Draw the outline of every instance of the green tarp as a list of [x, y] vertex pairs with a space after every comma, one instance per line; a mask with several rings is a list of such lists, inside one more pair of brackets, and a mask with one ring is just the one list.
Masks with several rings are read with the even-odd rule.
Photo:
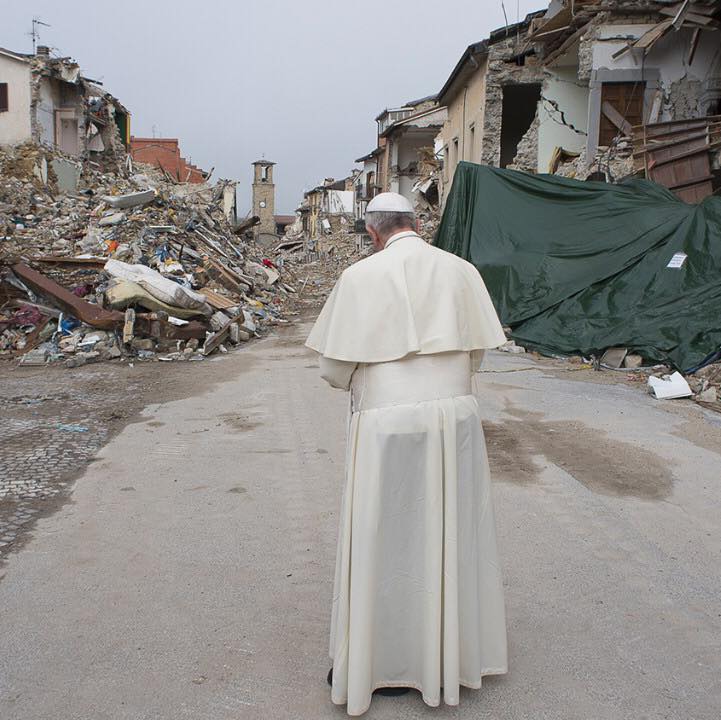
[[[578, 181], [550, 175], [533, 175], [461, 162], [457, 168], [435, 244], [472, 262], [481, 272], [501, 318], [519, 344], [550, 354], [598, 355], [610, 347], [626, 347], [652, 361], [669, 363], [680, 370], [689, 370], [701, 364], [721, 348], [721, 197], [711, 197], [697, 205], [687, 205], [665, 188], [641, 179], [616, 185]], [[678, 252], [687, 256], [681, 268], [667, 267]]]

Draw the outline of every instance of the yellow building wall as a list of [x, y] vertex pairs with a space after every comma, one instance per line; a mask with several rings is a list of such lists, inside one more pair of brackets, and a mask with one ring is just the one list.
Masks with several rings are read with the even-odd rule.
[[[439, 135], [443, 148], [444, 167], [442, 187], [442, 203], [444, 204], [451, 186], [457, 164], [462, 160], [473, 162], [480, 162], [484, 119], [485, 94], [486, 84], [487, 59], [478, 60], [479, 66], [450, 100], [446, 100], [448, 109], [448, 118], [441, 129]], [[454, 150], [456, 138], [458, 142], [458, 151]]]

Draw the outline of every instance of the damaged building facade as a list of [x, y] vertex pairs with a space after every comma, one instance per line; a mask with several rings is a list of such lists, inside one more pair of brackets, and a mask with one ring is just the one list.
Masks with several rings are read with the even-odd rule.
[[116, 160], [123, 158], [129, 144], [130, 116], [126, 108], [96, 82], [82, 76], [78, 64], [68, 58], [52, 58], [47, 47], [39, 46], [35, 55], [17, 53], [0, 48], [0, 144], [13, 145], [30, 142], [45, 146], [72, 158], [84, 160], [105, 154]]
[[304, 193], [303, 201], [298, 210], [300, 214], [303, 230], [307, 238], [312, 244], [317, 243], [318, 239], [325, 235], [345, 228], [351, 229], [353, 225], [355, 208], [355, 188], [359, 172], [355, 172], [343, 179], [326, 178], [323, 183]]
[[414, 202], [418, 183], [426, 179], [424, 158], [434, 153], [434, 143], [437, 135], [447, 118], [447, 108], [440, 104], [437, 96], [433, 95], [406, 103], [402, 106], [383, 110], [375, 119], [377, 126], [377, 147], [354, 162], [363, 164], [355, 183], [356, 204], [356, 217], [362, 218], [367, 204], [379, 192], [396, 192]]
[[[721, 44], [719, 40], [719, 2], [670, 3], [636, 0], [619, 0], [615, 2], [555, 0], [545, 10], [528, 15], [521, 23], [494, 31], [487, 39], [468, 47], [439, 94], [439, 102], [448, 106], [448, 118], [439, 136], [444, 161], [442, 197], [446, 200], [456, 165], [462, 160], [537, 173], [556, 172], [564, 161], [574, 160], [569, 174], [585, 178], [595, 171], [611, 180], [638, 170], [631, 157], [633, 128], [718, 115], [721, 111]], [[708, 144], [711, 150], [717, 139], [711, 119]], [[611, 170], [611, 162], [625, 155], [627, 162]]]

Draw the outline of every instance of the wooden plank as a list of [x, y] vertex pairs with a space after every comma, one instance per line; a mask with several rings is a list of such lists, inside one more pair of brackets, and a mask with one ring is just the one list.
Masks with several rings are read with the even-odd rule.
[[134, 336], [135, 314], [135, 309], [129, 308], [125, 311], [123, 331], [123, 344], [130, 344], [132, 341]]
[[575, 44], [575, 42], [581, 38], [589, 28], [590, 22], [582, 26], [568, 38], [555, 50], [542, 60], [546, 66], [563, 55]]
[[701, 31], [697, 27], [693, 33], [690, 44], [686, 62], [690, 66], [693, 62], [698, 45]]
[[627, 135], [632, 135], [632, 126], [623, 116], [623, 115], [607, 101], [602, 104], [602, 109], [603, 113], [613, 124]]
[[107, 258], [85, 258], [77, 257], [55, 256], [40, 256], [29, 258], [34, 262], [38, 262], [48, 264], [54, 264], [74, 266], [90, 266], [102, 269], [107, 261]]
[[704, 5], [694, 1], [692, 8], [692, 12], [696, 14], [700, 14], [708, 16], [714, 16], [718, 10], [717, 4]]
[[222, 310], [238, 306], [238, 301], [233, 301], [218, 293], [206, 288], [201, 288], [198, 292], [204, 295], [211, 306], [216, 309]]
[[202, 353], [205, 357], [216, 350], [230, 334], [231, 327], [235, 324], [239, 324], [242, 330], [249, 333], [246, 328], [242, 326], [244, 319], [244, 315], [242, 312], [231, 319], [226, 323], [216, 332], [206, 339], [202, 349]]
[[632, 45], [633, 48], [643, 48], [646, 54], [650, 51], [654, 44], [664, 36], [671, 28], [673, 23], [672, 19], [661, 22], [646, 32], [637, 40]]
[[[699, 14], [694, 10], [689, 9], [685, 14], [685, 15], [680, 22], [689, 21], [710, 28], [715, 26], [717, 23], [713, 18], [703, 14]], [[663, 15], [675, 17], [674, 8], [660, 8], [658, 12]], [[676, 25], [676, 21], [674, 19], [674, 25], [678, 30], [681, 26], [681, 24]]]
[[[714, 123], [721, 122], [721, 115], [710, 115], [704, 117], [689, 119], [685, 119], [665, 121], [648, 126], [647, 128], [649, 132], [656, 128], [665, 128], [685, 126], [687, 125], [693, 127], [700, 125], [712, 124]], [[633, 127], [641, 128], [643, 124], [639, 124]]]
[[701, 147], [688, 150], [673, 155], [667, 158], [663, 159], [652, 160], [650, 166], [656, 167], [660, 165], [675, 161], [702, 153], [706, 153], [718, 147], [721, 147], [721, 141]]
[[675, 29], [678, 30], [680, 29], [683, 23], [684, 19], [688, 12], [690, 3], [690, 0], [684, 0], [678, 8], [671, 9], [676, 11], [673, 17], [672, 24]]

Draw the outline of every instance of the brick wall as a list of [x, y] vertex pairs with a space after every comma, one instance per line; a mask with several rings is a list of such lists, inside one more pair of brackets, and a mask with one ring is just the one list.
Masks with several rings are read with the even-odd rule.
[[205, 180], [205, 173], [199, 168], [189, 163], [180, 154], [178, 138], [139, 138], [131, 136], [131, 155], [134, 161], [153, 165], [166, 171], [175, 179], [181, 182], [200, 183]]

